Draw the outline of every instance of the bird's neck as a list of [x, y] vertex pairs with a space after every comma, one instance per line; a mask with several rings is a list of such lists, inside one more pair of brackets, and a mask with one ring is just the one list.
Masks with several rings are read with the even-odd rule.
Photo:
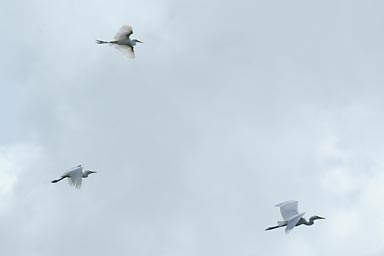
[[308, 222], [304, 217], [303, 220], [303, 224], [306, 225], [313, 225], [314, 224], [314, 220], [312, 216], [311, 219], [310, 217]]

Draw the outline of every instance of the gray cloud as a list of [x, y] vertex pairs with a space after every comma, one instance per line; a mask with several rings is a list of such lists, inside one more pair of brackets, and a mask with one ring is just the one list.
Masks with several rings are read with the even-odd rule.
[[[381, 3], [352, 1], [267, 1], [143, 1], [139, 2], [115, 1], [79, 1], [51, 2], [43, 0], [31, 3], [16, 1], [6, 3], [0, 11], [0, 28], [3, 33], [0, 67], [3, 89], [0, 95], [2, 123], [0, 137], [0, 216], [2, 251], [4, 255], [51, 255], [86, 254], [99, 255], [122, 254], [151, 255], [374, 255], [383, 250], [382, 189], [383, 118], [382, 87], [383, 48]], [[300, 209], [310, 216], [314, 213], [328, 218], [311, 227], [299, 227], [288, 236], [282, 231], [264, 232], [264, 228], [281, 218], [274, 204], [288, 199], [298, 199]], [[129, 60], [113, 48], [96, 45], [94, 39], [110, 39], [124, 22], [134, 27], [134, 36], [145, 42], [137, 47], [135, 60]], [[81, 191], [74, 190], [64, 183], [53, 185], [49, 182], [65, 170], [80, 163], [99, 172], [85, 180]]]

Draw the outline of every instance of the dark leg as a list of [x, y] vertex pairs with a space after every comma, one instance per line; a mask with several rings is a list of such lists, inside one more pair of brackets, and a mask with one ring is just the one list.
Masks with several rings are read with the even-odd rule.
[[268, 228], [264, 230], [266, 231], [271, 230], [282, 227], [286, 226], [286, 223], [285, 225], [279, 226], [268, 227]]
[[50, 183], [56, 183], [60, 181], [66, 177], [61, 177], [60, 179], [54, 180]]

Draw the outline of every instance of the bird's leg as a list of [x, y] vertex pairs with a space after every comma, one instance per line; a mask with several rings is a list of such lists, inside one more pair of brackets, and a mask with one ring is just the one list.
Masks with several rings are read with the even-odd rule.
[[61, 177], [60, 179], [54, 180], [50, 183], [56, 183], [60, 181], [65, 178], [67, 177]]
[[266, 229], [264, 230], [266, 231], [271, 230], [282, 227], [286, 226], [288, 224], [283, 224], [285, 225], [279, 225], [271, 227], [269, 227]]
[[96, 43], [99, 44], [105, 44], [109, 42], [106, 41], [96, 40]]
[[116, 41], [108, 41], [96, 40], [96, 43], [99, 44], [114, 44], [118, 42]]

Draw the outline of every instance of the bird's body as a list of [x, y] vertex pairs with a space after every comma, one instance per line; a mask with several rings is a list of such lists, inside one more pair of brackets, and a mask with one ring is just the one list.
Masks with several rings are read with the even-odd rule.
[[309, 226], [314, 224], [314, 221], [318, 219], [325, 219], [325, 218], [317, 216], [316, 215], [309, 218], [309, 222], [302, 216], [306, 213], [299, 213], [298, 208], [298, 201], [288, 201], [275, 205], [280, 208], [281, 214], [283, 218], [283, 221], [279, 221], [277, 226], [268, 227], [266, 230], [270, 230], [283, 227], [286, 227], [285, 232], [288, 233], [296, 226], [305, 225]]
[[[309, 220], [308, 222], [305, 218], [300, 218], [296, 225], [295, 226], [305, 225], [309, 226], [314, 224], [314, 220], [319, 219], [323, 219], [322, 217], [318, 218], [315, 218], [320, 216], [312, 216]], [[284, 222], [279, 225], [271, 227], [269, 227], [265, 230], [270, 230], [282, 227], [286, 227], [287, 226], [287, 222]]]
[[132, 40], [128, 38], [118, 41], [116, 41], [114, 42], [118, 45], [125, 45], [132, 46], [132, 47], [136, 45], [136, 41], [134, 40]]
[[130, 39], [130, 37], [133, 33], [132, 27], [127, 25], [123, 25], [120, 29], [120, 31], [115, 35], [114, 40], [110, 41], [95, 40], [97, 44], [108, 44], [113, 45], [125, 55], [129, 57], [130, 58], [135, 58], [134, 47], [137, 43], [143, 43], [139, 40], [135, 39]]
[[56, 183], [66, 178], [68, 178], [69, 184], [79, 189], [81, 187], [83, 178], [87, 178], [90, 174], [95, 173], [97, 173], [95, 171], [91, 171], [89, 170], [83, 171], [83, 167], [80, 165], [79, 165], [75, 167], [66, 172], [62, 175], [60, 179], [54, 180], [53, 179], [52, 183]]

